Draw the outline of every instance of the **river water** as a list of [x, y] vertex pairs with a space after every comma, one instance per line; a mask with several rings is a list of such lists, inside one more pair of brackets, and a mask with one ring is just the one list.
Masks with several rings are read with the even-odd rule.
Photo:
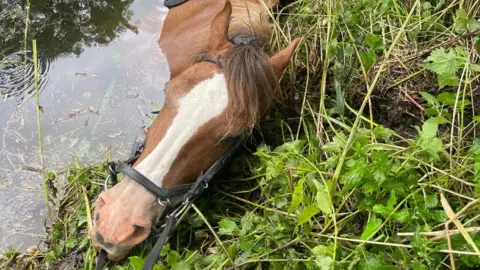
[[157, 43], [166, 9], [160, 7], [162, 0], [88, 0], [32, 0], [27, 20], [28, 6], [26, 0], [0, 0], [0, 253], [10, 248], [22, 250], [37, 244], [44, 233], [44, 225], [46, 213], [40, 172], [40, 160], [37, 128], [32, 53], [32, 40], [36, 38], [38, 50], [40, 99], [45, 166], [49, 170], [63, 170], [74, 155], [87, 163], [105, 159], [108, 147], [113, 147], [114, 160], [127, 157], [135, 140], [144, 138], [144, 128], [150, 124], [154, 116], [151, 112], [156, 110], [163, 105], [163, 87], [169, 77], [168, 64]]

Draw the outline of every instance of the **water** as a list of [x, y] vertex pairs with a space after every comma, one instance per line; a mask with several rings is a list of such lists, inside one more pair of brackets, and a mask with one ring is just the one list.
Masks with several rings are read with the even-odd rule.
[[31, 4], [27, 38], [25, 43], [25, 26], [27, 9], [25, 0], [0, 0], [0, 83], [0, 253], [12, 248], [23, 250], [38, 243], [40, 237], [44, 236], [45, 209], [39, 167], [38, 142], [31, 40], [36, 39], [39, 59], [40, 99], [46, 168], [50, 170], [62, 170], [74, 155], [86, 163], [102, 159], [109, 146], [113, 147], [114, 159], [122, 159], [127, 157], [135, 140], [144, 137], [144, 128], [149, 126], [154, 116], [151, 112], [157, 110], [163, 103], [163, 87], [169, 77], [168, 64], [157, 44], [166, 10], [158, 8], [163, 0], [89, 0], [34, 0]]

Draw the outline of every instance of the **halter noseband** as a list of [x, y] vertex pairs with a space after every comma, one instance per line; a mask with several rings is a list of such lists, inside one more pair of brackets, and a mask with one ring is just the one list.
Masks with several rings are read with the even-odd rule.
[[[151, 270], [155, 264], [158, 256], [162, 248], [174, 230], [175, 223], [193, 201], [207, 188], [210, 181], [224, 166], [236, 152], [249, 135], [253, 127], [250, 127], [250, 132], [236, 137], [226, 152], [221, 155], [205, 173], [201, 172], [194, 183], [182, 185], [167, 189], [158, 186], [152, 181], [132, 167], [143, 151], [143, 146], [135, 142], [133, 156], [124, 163], [110, 163], [109, 168], [110, 174], [105, 181], [105, 190], [109, 179], [113, 185], [117, 183], [117, 174], [122, 173], [141, 185], [157, 197], [158, 203], [168, 211], [172, 211], [166, 215], [164, 228], [156, 243], [148, 255], [141, 270]], [[223, 63], [222, 59], [206, 55], [199, 58], [197, 62], [207, 62], [216, 63], [221, 69]], [[102, 248], [98, 256], [95, 270], [101, 270], [106, 260], [107, 253]]]

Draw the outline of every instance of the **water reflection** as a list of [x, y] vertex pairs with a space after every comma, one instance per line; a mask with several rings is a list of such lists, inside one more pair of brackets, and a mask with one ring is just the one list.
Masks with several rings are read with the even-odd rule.
[[[133, 0], [86, 1], [80, 0], [33, 0], [28, 4], [26, 0], [0, 0], [0, 98], [21, 98], [26, 94], [32, 92], [32, 81], [31, 40], [37, 39], [38, 56], [40, 64], [40, 75], [48, 72], [49, 63], [60, 57], [65, 57], [73, 54], [78, 56], [88, 47], [107, 45], [127, 29], [136, 30], [129, 21], [133, 13], [129, 8]], [[46, 85], [42, 80], [41, 86]], [[29, 11], [30, 16], [26, 18]]]
[[33, 79], [30, 43], [33, 38], [37, 39], [41, 85], [40, 103], [44, 109], [42, 120], [46, 168], [57, 171], [65, 167], [73, 156], [80, 157], [83, 162], [93, 162], [106, 154], [108, 147], [114, 147], [113, 159], [123, 159], [127, 157], [135, 140], [144, 136], [144, 128], [151, 123], [153, 116], [150, 112], [163, 104], [163, 88], [169, 77], [168, 65], [165, 57], [159, 48], [157, 42], [167, 10], [158, 7], [164, 0], [121, 1], [117, 0], [38, 0], [32, 1], [30, 21], [27, 39], [27, 54], [24, 53], [25, 44], [24, 37], [26, 2], [17, 0], [0, 0], [0, 253], [10, 247], [24, 249], [37, 243], [39, 236], [43, 235], [43, 224], [45, 213], [42, 190], [42, 180], [37, 170], [39, 166], [34, 99], [30, 98], [33, 90]]

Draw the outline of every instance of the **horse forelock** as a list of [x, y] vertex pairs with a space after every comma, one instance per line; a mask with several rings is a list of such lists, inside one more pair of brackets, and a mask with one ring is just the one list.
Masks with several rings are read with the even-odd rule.
[[268, 55], [259, 48], [250, 44], [239, 44], [234, 46], [225, 56], [224, 61], [224, 71], [227, 83], [230, 99], [230, 109], [227, 115], [230, 129], [241, 127], [245, 129], [251, 125], [256, 123], [261, 116], [265, 109], [271, 105], [275, 98], [275, 92], [277, 81], [273, 68], [269, 62]]
[[275, 91], [277, 84], [277, 80], [276, 75], [269, 61], [269, 57], [263, 50], [265, 45], [270, 38], [272, 30], [272, 25], [269, 21], [269, 16], [266, 8], [277, 3], [277, 0], [260, 0], [256, 1], [242, 0], [230, 0], [232, 7], [232, 15], [229, 25], [228, 34], [229, 40], [234, 43], [233, 48], [225, 55], [224, 62], [224, 70], [230, 95], [231, 110], [227, 117], [229, 117], [230, 129], [239, 128], [237, 127], [247, 128], [251, 125], [256, 123], [265, 109], [275, 100]]

